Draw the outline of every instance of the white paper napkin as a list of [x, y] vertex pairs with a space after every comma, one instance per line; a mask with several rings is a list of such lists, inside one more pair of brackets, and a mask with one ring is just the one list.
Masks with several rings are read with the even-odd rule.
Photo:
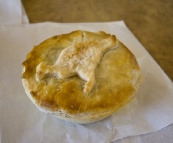
[[[128, 29], [125, 25], [123, 21], [118, 22], [100, 23], [77, 23], [69, 24], [51, 23], [29, 24], [18, 26], [0, 26], [0, 68], [1, 66], [0, 75], [0, 134], [1, 142], [6, 143], [11, 143], [15, 142], [20, 143], [29, 143], [48, 142], [55, 143], [59, 142], [64, 143], [68, 142], [73, 143], [97, 143], [95, 142], [104, 143], [114, 141], [121, 138], [153, 132], [161, 129], [173, 123], [173, 85], [171, 81], [139, 42]], [[42, 113], [36, 108], [26, 95], [21, 83], [21, 74], [22, 68], [21, 64], [25, 59], [26, 54], [31, 50], [33, 46], [52, 36], [70, 32], [77, 29], [95, 31], [102, 30], [112, 34], [115, 34], [119, 40], [123, 42], [136, 56], [142, 70], [144, 77], [143, 83], [135, 99], [124, 108], [120, 110], [111, 116], [101, 121], [95, 123], [84, 125], [75, 124], [60, 120], [53, 116], [48, 114]]]
[[22, 4], [20, 0], [0, 0], [0, 25], [2, 24], [6, 25], [23, 24], [29, 23], [28, 20], [28, 18], [26, 14]]

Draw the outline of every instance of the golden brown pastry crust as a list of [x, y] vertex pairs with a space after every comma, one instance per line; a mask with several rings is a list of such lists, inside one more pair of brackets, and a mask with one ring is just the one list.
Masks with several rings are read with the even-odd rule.
[[[104, 32], [95, 33], [84, 31], [78, 30], [70, 33], [52, 37], [46, 40], [37, 46], [34, 47], [31, 52], [29, 52], [23, 64], [22, 82], [26, 92], [29, 97], [38, 108], [43, 111], [51, 113], [61, 119], [67, 120], [72, 122], [83, 123], [88, 123], [96, 121], [104, 118], [110, 115], [126, 104], [133, 99], [138, 88], [141, 82], [141, 72], [135, 57], [120, 41], [118, 46], [116, 45], [118, 41], [114, 35], [107, 34]], [[101, 40], [112, 37], [113, 42], [112, 49], [107, 51], [102, 57], [100, 62], [95, 70], [95, 82], [92, 89], [89, 93], [85, 93], [83, 90], [86, 82], [77, 75], [62, 79], [52, 75], [47, 76], [40, 81], [36, 80], [36, 74], [37, 66], [42, 62], [43, 62], [50, 66], [54, 64], [60, 54], [62, 50], [71, 45], [75, 42], [89, 41], [93, 41], [100, 42]]]

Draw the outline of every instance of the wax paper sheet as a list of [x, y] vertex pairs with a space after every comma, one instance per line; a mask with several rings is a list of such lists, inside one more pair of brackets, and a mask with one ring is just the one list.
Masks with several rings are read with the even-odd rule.
[[[104, 143], [111, 142], [125, 137], [144, 134], [157, 131], [173, 123], [173, 84], [163, 71], [134, 36], [125, 25], [123, 21], [118, 22], [98, 23], [76, 23], [70, 24], [52, 23], [26, 24], [13, 26], [9, 25], [1, 25], [0, 30], [0, 78], [0, 137], [2, 143], [10, 143], [14, 142], [21, 143], [37, 143], [35, 142], [46, 143], [48, 142], [55, 143], [59, 142], [64, 143], [68, 142], [73, 143], [89, 143], [97, 143], [95, 142]], [[109, 117], [101, 121], [95, 123], [84, 125], [76, 124], [60, 120], [51, 115], [40, 112], [30, 100], [25, 93], [21, 81], [21, 76], [22, 68], [21, 64], [25, 59], [27, 53], [31, 50], [33, 46], [52, 36], [70, 32], [77, 29], [93, 31], [95, 32], [102, 30], [108, 33], [115, 34], [119, 40], [123, 42], [135, 55], [143, 73], [144, 77], [143, 82], [134, 100], [125, 107]]]

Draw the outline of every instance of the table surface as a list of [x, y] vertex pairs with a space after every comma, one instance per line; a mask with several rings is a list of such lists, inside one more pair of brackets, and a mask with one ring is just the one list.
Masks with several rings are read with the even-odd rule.
[[[29, 19], [29, 23], [48, 22], [46, 21], [55, 22], [67, 23], [88, 22], [108, 22], [113, 21], [124, 20], [127, 26], [160, 66], [173, 82], [173, 0], [147, 0], [143, 1], [135, 0], [98, 0], [85, 0], [87, 1], [70, 0], [66, 1], [62, 0], [50, 0], [52, 1], [44, 0], [22, 0], [24, 7]], [[173, 138], [169, 133], [173, 131], [173, 124], [167, 128], [155, 133], [143, 136], [142, 141], [156, 141], [160, 143], [165, 140], [162, 138], [169, 139], [170, 143]], [[117, 143], [122, 142], [120, 139]], [[139, 138], [134, 139], [139, 141]], [[164, 140], [159, 140], [160, 137]]]

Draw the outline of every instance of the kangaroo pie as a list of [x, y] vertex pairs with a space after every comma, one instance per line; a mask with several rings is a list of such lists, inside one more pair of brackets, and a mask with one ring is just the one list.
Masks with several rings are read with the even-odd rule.
[[141, 82], [142, 77], [139, 66], [134, 55], [113, 35], [101, 31], [97, 33], [79, 30], [66, 34], [59, 35], [48, 39], [36, 46], [27, 54], [26, 59], [22, 64], [23, 65], [22, 78], [22, 82], [26, 93], [33, 103], [42, 111], [52, 114], [61, 119], [82, 124], [94, 122], [102, 119], [112, 114], [132, 100]]

